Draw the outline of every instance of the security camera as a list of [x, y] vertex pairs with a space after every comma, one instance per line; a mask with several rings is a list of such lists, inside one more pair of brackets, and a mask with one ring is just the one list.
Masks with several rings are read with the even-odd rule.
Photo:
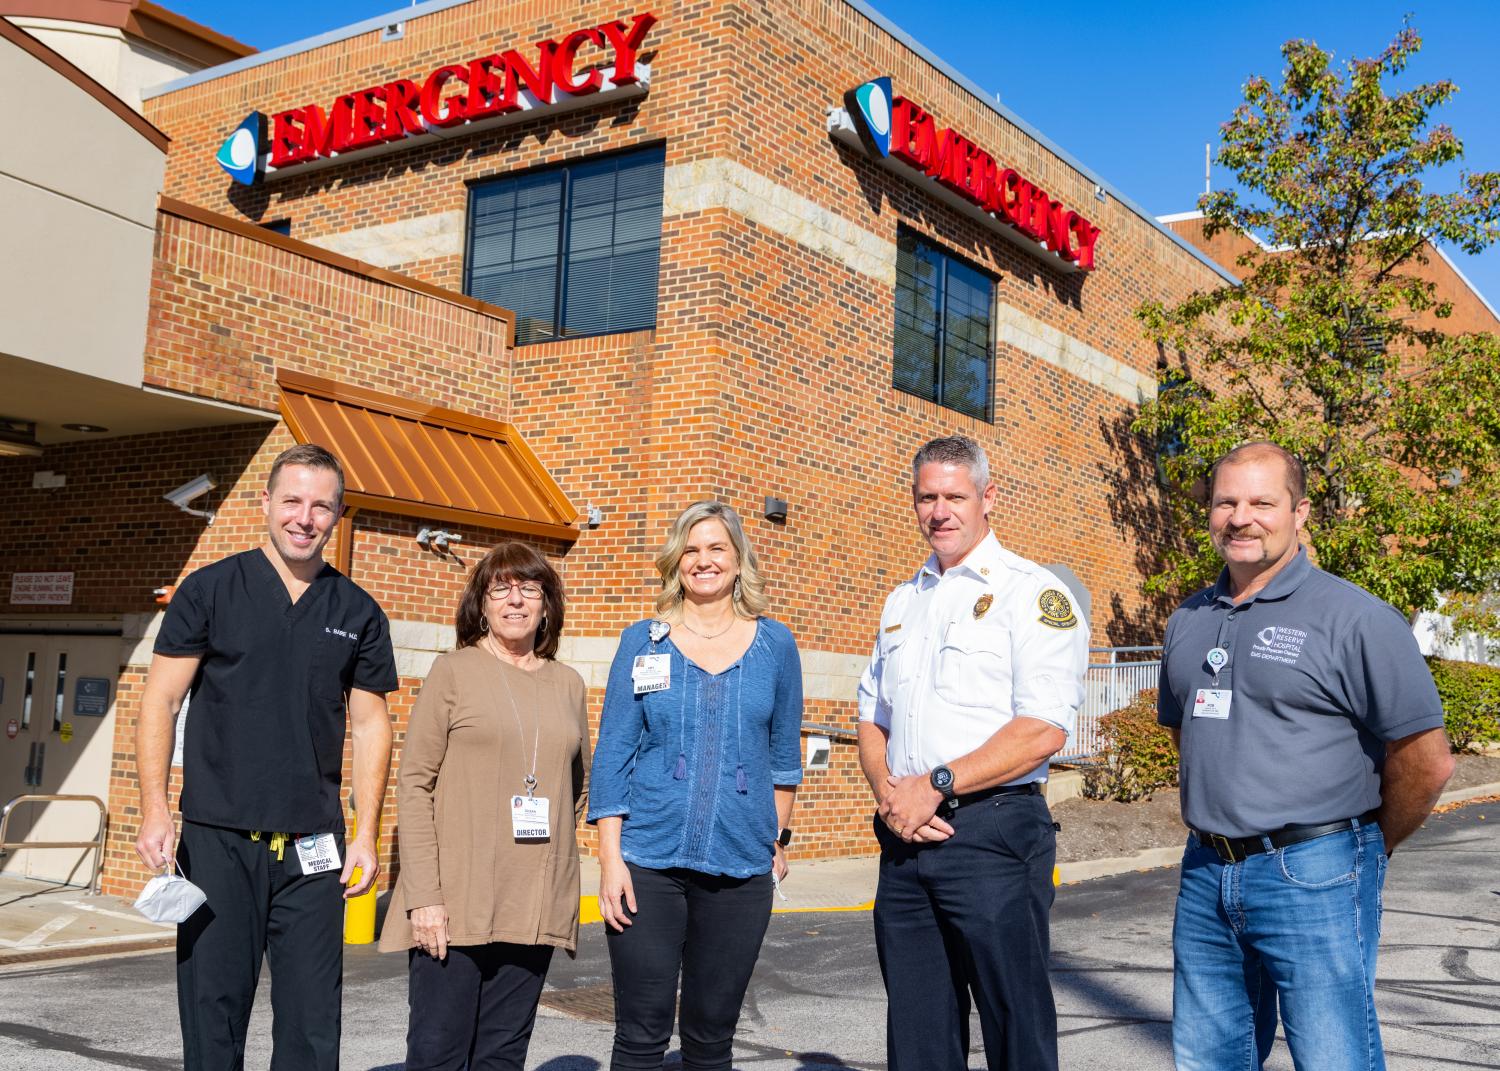
[[201, 510], [190, 507], [188, 503], [201, 496], [217, 486], [213, 477], [206, 473], [177, 487], [163, 496], [165, 500], [171, 503], [183, 512], [206, 519], [210, 525], [214, 522], [214, 511]]

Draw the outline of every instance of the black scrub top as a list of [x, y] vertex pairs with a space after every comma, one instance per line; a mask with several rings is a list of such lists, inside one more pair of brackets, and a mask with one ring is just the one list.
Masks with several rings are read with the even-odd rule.
[[200, 656], [185, 733], [181, 813], [189, 821], [238, 829], [299, 834], [343, 831], [340, 797], [346, 698], [351, 688], [382, 694], [396, 689], [398, 682], [387, 618], [371, 596], [327, 564], [295, 604], [262, 548], [220, 560], [189, 575], [173, 594], [153, 650], [160, 655]]

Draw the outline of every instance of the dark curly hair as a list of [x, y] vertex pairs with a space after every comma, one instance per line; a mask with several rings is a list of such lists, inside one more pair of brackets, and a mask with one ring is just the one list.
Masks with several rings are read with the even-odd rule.
[[543, 587], [543, 618], [534, 640], [534, 653], [545, 659], [555, 659], [564, 622], [564, 596], [561, 578], [541, 554], [528, 544], [512, 541], [499, 544], [492, 548], [471, 572], [460, 600], [456, 618], [457, 645], [461, 648], [476, 645], [483, 635], [484, 608], [488, 590], [499, 581], [515, 582], [532, 581]]

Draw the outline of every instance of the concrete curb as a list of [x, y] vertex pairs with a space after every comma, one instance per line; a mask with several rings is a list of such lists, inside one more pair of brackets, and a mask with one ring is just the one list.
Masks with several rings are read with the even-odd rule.
[[1144, 850], [1128, 856], [1087, 860], [1058, 864], [1059, 883], [1072, 884], [1098, 878], [1106, 877], [1137, 870], [1144, 870], [1176, 865], [1180, 862], [1184, 849], [1182, 844]]
[[[1179, 863], [1184, 849], [1181, 844], [1167, 847], [1146, 850], [1127, 856], [1063, 863], [1058, 866], [1060, 884], [1070, 884], [1135, 871], [1174, 866]], [[1500, 794], [1500, 782], [1496, 782], [1453, 790], [1440, 795], [1436, 807]]]
[[1488, 796], [1500, 795], [1500, 781], [1446, 792], [1439, 797], [1436, 806], [1442, 806]]
[[[73, 943], [60, 947], [0, 951], [0, 973], [24, 965], [165, 950], [175, 945], [175, 935], [149, 936], [144, 935]], [[1057, 882], [1066, 885], [1137, 871], [1176, 866], [1180, 861], [1183, 849], [1181, 844], [1141, 851], [1128, 856], [1061, 863], [1057, 869]], [[874, 907], [870, 897], [873, 886], [867, 875], [852, 877], [843, 872], [833, 882], [844, 887], [828, 896], [829, 902], [790, 907], [775, 906], [776, 914], [867, 911]], [[1445, 792], [1438, 800], [1439, 807], [1490, 796], [1500, 796], [1500, 781]], [[587, 924], [600, 921], [596, 896], [580, 896], [580, 922]], [[874, 867], [875, 856], [868, 856], [828, 862], [869, 866]], [[837, 902], [841, 895], [849, 902]], [[591, 875], [597, 888], [597, 875]]]

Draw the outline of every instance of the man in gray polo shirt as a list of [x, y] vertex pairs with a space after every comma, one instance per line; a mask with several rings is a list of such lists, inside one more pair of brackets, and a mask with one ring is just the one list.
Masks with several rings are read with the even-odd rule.
[[1167, 625], [1158, 716], [1181, 750], [1182, 815], [1190, 830], [1174, 922], [1174, 1053], [1179, 1071], [1260, 1068], [1274, 1040], [1278, 1006], [1297, 1068], [1338, 1071], [1385, 1067], [1373, 1000], [1380, 894], [1389, 852], [1425, 820], [1453, 769], [1440, 700], [1405, 618], [1373, 595], [1312, 565], [1298, 538], [1309, 511], [1302, 463], [1277, 445], [1259, 441], [1238, 447], [1216, 462], [1210, 477], [1210, 536], [1225, 566], [1215, 586], [1189, 598]]

